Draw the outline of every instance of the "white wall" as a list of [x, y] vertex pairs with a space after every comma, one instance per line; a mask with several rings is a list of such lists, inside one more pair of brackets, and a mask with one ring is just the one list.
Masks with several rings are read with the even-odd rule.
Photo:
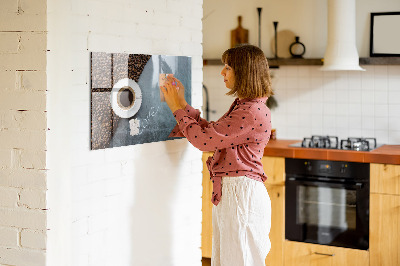
[[[355, 137], [376, 137], [381, 144], [400, 144], [400, 66], [390, 66], [366, 65], [366, 72], [341, 71], [337, 72], [321, 72], [318, 66], [282, 66], [278, 69], [271, 70], [273, 77], [273, 87], [279, 107], [272, 112], [272, 124], [277, 130], [278, 138], [300, 139], [314, 135], [336, 135], [340, 138]], [[257, 2], [246, 3], [238, 1], [230, 2], [233, 7], [230, 12], [225, 1], [213, 1], [205, 0], [204, 5], [203, 32], [204, 36], [204, 58], [219, 58], [223, 51], [229, 48], [230, 40], [229, 31], [236, 27], [236, 16], [243, 15], [243, 27], [250, 29], [250, 43], [257, 45], [258, 17], [256, 7], [261, 6], [266, 11], [262, 21], [269, 25], [261, 26], [265, 29], [270, 27], [270, 31], [263, 34], [262, 48], [268, 57], [272, 55], [268, 40], [273, 37], [272, 21], [276, 19], [283, 25], [281, 29], [291, 29], [302, 38], [307, 48], [306, 57], [323, 57], [326, 44], [326, 17], [321, 15], [327, 11], [326, 7], [327, 1], [291, 1], [287, 0], [278, 2], [267, 1]], [[379, 1], [379, 5], [373, 1], [363, 1], [357, 0], [357, 46], [361, 57], [369, 57], [369, 12], [400, 11], [400, 2], [391, 0]], [[217, 112], [210, 115], [210, 120], [216, 120], [227, 110], [233, 99], [224, 95], [226, 90], [220, 73], [222, 66], [204, 66], [204, 83], [208, 88], [210, 95], [210, 109]]]
[[46, 1], [40, 0], [33, 5], [26, 1], [0, 1], [0, 8], [0, 173], [0, 265], [44, 265], [46, 258], [46, 220], [47, 216], [46, 203], [46, 101]]
[[[242, 26], [249, 30], [249, 44], [258, 45], [258, 7], [262, 7], [261, 20], [261, 48], [268, 58], [273, 56], [274, 30], [273, 21], [279, 21], [277, 31], [290, 31], [295, 35], [300, 37], [300, 41], [306, 46], [306, 52], [304, 56], [308, 58], [320, 58], [324, 56], [327, 38], [327, 0], [283, 0], [279, 1], [269, 0], [255, 0], [251, 1], [231, 0], [204, 0], [203, 36], [204, 42], [204, 58], [220, 58], [221, 54], [230, 46], [230, 31], [237, 27], [237, 17], [242, 15]], [[400, 2], [397, 0], [384, 0], [380, 1], [370, 0], [356, 0], [356, 39], [357, 47], [360, 57], [369, 57], [370, 12], [377, 12], [400, 11]], [[278, 40], [291, 44], [285, 38]], [[278, 48], [278, 52], [284, 48]], [[285, 37], [291, 34], [284, 34]]]
[[48, 201], [49, 215], [48, 252], [47, 265], [201, 265], [201, 190], [202, 172], [201, 153], [188, 144], [186, 139], [100, 150], [90, 151], [90, 69], [89, 52], [162, 54], [192, 56], [192, 103], [196, 108], [202, 105], [201, 87], [202, 83], [202, 0], [152, 0], [148, 1], [132, 0], [48, 0], [48, 68], [48, 147]]

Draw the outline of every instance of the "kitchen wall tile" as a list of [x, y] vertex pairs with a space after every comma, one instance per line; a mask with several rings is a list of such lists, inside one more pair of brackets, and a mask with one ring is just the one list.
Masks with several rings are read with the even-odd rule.
[[396, 104], [400, 105], [400, 89], [396, 91], [394, 91], [392, 90], [388, 92], [388, 103], [391, 104]]
[[389, 118], [392, 117], [400, 117], [400, 104], [394, 105], [396, 104], [389, 104], [388, 106]]
[[323, 128], [323, 124], [324, 116], [320, 113], [313, 113], [311, 116], [311, 125], [313, 129], [321, 129]]
[[389, 131], [389, 138], [387, 143], [399, 144], [400, 142], [400, 131]]
[[298, 67], [296, 66], [287, 66], [286, 69], [285, 77], [297, 77], [298, 75]]
[[347, 116], [349, 112], [349, 105], [345, 103], [336, 103], [336, 114], [339, 116]]
[[395, 76], [400, 77], [400, 65], [396, 65], [388, 67], [387, 73], [388, 73], [389, 78], [393, 76]]
[[323, 86], [324, 82], [323, 77], [313, 77], [313, 75], [310, 79], [310, 87], [315, 91], [317, 89], [321, 88]]
[[325, 105], [321, 102], [311, 102], [311, 114], [314, 115], [321, 115], [322, 117], [323, 113], [323, 105]]
[[370, 138], [374, 137], [374, 130], [370, 129], [362, 129], [361, 135], [359, 136], [366, 138]]
[[362, 119], [362, 129], [365, 130], [373, 130], [375, 127], [375, 123], [374, 119], [370, 116], [363, 116]]
[[351, 103], [361, 103], [362, 99], [362, 91], [361, 89], [359, 90], [349, 90], [349, 94], [348, 95], [350, 104]]
[[388, 102], [388, 94], [387, 90], [385, 91], [377, 91], [375, 90], [374, 96], [374, 100], [375, 104], [384, 104]]
[[327, 103], [330, 102], [335, 102], [336, 98], [336, 92], [334, 86], [331, 85], [333, 84], [325, 84], [323, 88], [323, 101]]
[[335, 71], [320, 71], [323, 73], [323, 77], [326, 78], [335, 78]]
[[351, 115], [349, 116], [348, 117], [349, 125], [349, 129], [361, 129], [362, 127], [362, 122], [359, 116], [355, 116]]
[[310, 89], [310, 83], [311, 85], [310, 78], [306, 76], [303, 76], [299, 75], [298, 79], [297, 83], [298, 81], [298, 88]]
[[388, 89], [393, 91], [397, 91], [400, 90], [400, 74], [396, 75], [398, 76], [394, 76], [394, 75], [389, 77], [388, 80]]
[[361, 82], [361, 86], [362, 90], [373, 90], [374, 88], [374, 79], [373, 75], [368, 75], [371, 73], [364, 74], [363, 72]]
[[360, 128], [349, 128], [349, 132], [348, 137], [358, 137], [362, 136], [362, 129]]
[[324, 116], [329, 115], [335, 115], [336, 113], [336, 107], [335, 103], [325, 103], [323, 107], [323, 112]]
[[343, 129], [341, 130], [345, 129], [347, 130], [349, 125], [348, 124], [348, 120], [349, 122], [348, 116], [337, 116], [336, 119], [336, 127], [339, 129]]
[[352, 116], [359, 116], [357, 117], [361, 116], [362, 112], [362, 105], [359, 103], [353, 103], [349, 105], [349, 112], [348, 114]]
[[[324, 129], [327, 130], [329, 130], [333, 128], [336, 129], [335, 127], [336, 123], [336, 118], [338, 118], [334, 115], [324, 115], [323, 124]], [[327, 131], [326, 135], [327, 134], [331, 134], [330, 131]]]
[[361, 109], [362, 113], [362, 117], [371, 117], [371, 119], [374, 115], [374, 105], [372, 104], [362, 104], [362, 108]]
[[308, 67], [298, 67], [297, 74], [298, 77], [301, 77], [309, 79], [311, 75], [312, 68]]
[[388, 117], [388, 113], [389, 113], [388, 109], [389, 109], [387, 104], [375, 104], [374, 108], [375, 110], [375, 117]]
[[[277, 128], [279, 138], [289, 138], [301, 139], [307, 136], [300, 133], [309, 131], [313, 134], [323, 135], [346, 134], [343, 138], [361, 136], [368, 133], [372, 137], [382, 138], [382, 142], [394, 144], [392, 141], [397, 138], [392, 135], [400, 130], [389, 129], [389, 125], [384, 126], [387, 120], [390, 125], [391, 118], [400, 118], [400, 66], [382, 66], [366, 65], [366, 72], [358, 71], [342, 71], [334, 72], [320, 71], [318, 66], [282, 66], [278, 69], [270, 71], [276, 73], [273, 83], [279, 107], [272, 111], [273, 126]], [[308, 125], [311, 130], [304, 129], [304, 125]], [[217, 99], [218, 105], [222, 99]]]
[[337, 128], [336, 133], [336, 135], [339, 139], [339, 144], [338, 144], [340, 147], [340, 140], [343, 139], [347, 139], [349, 135], [349, 129], [347, 128]]
[[364, 90], [364, 88], [361, 92], [362, 103], [364, 104], [373, 103], [374, 103], [374, 91], [372, 90]]
[[400, 131], [400, 117], [389, 117], [388, 121], [389, 123], [389, 130], [396, 131]]
[[386, 130], [386, 132], [389, 128], [389, 118], [387, 117], [375, 117], [375, 123], [374, 125], [376, 130]]
[[347, 90], [343, 90], [339, 89], [341, 90], [337, 90], [336, 95], [336, 103], [344, 103], [348, 104], [350, 102], [349, 95], [349, 91]]
[[335, 85], [338, 90], [347, 90], [349, 85], [349, 83], [348, 72], [345, 71], [341, 71], [336, 74], [336, 83]]
[[314, 102], [318, 103], [322, 102], [323, 98], [323, 90], [322, 90], [318, 88], [314, 88], [312, 91], [311, 99], [311, 103], [315, 103]]
[[324, 75], [324, 71], [321, 71], [320, 68], [322, 67], [318, 66], [309, 66], [311, 67], [306, 67], [310, 69], [310, 74], [311, 78], [317, 77], [321, 77], [321, 79]]
[[375, 91], [386, 91], [388, 88], [388, 79], [386, 78], [378, 77], [380, 78], [375, 78], [374, 81], [374, 87]]
[[349, 90], [360, 90], [361, 88], [361, 72], [359, 71], [350, 71], [348, 74], [348, 86]]
[[375, 79], [378, 78], [385, 78], [386, 80], [388, 72], [388, 68], [387, 65], [377, 65], [375, 66], [374, 67], [374, 75]]
[[375, 138], [377, 139], [378, 145], [380, 145], [378, 144], [388, 143], [388, 130], [378, 130], [376, 129], [374, 133]]
[[298, 84], [298, 77], [287, 77], [286, 80], [286, 87], [289, 89], [294, 89], [299, 87]]

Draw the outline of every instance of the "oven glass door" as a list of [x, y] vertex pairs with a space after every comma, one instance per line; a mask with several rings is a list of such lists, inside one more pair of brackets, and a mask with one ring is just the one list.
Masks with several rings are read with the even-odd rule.
[[368, 249], [368, 215], [368, 207], [366, 208], [361, 198], [364, 193], [362, 184], [354, 184], [308, 181], [286, 181], [286, 194], [288, 202], [286, 202], [286, 238], [290, 240], [329, 245], [362, 249]]

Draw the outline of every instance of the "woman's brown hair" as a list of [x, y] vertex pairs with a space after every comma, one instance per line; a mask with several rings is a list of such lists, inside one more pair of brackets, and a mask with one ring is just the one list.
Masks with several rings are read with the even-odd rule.
[[268, 62], [262, 50], [255, 46], [251, 45], [240, 45], [240, 46], [226, 50], [222, 56], [222, 62], [233, 69], [235, 76], [235, 83], [234, 88], [229, 91], [226, 95], [233, 95], [240, 98], [250, 98], [252, 99], [262, 97], [268, 97], [274, 94], [271, 87], [271, 80], [269, 70]]

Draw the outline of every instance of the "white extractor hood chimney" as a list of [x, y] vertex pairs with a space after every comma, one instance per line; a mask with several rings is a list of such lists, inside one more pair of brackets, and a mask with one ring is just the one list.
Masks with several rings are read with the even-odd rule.
[[328, 0], [328, 41], [323, 64], [320, 70], [327, 71], [352, 70], [364, 71], [366, 70], [359, 66], [359, 58], [356, 46], [356, 21], [355, 17], [356, 13], [355, 6], [356, 8], [355, 0]]

